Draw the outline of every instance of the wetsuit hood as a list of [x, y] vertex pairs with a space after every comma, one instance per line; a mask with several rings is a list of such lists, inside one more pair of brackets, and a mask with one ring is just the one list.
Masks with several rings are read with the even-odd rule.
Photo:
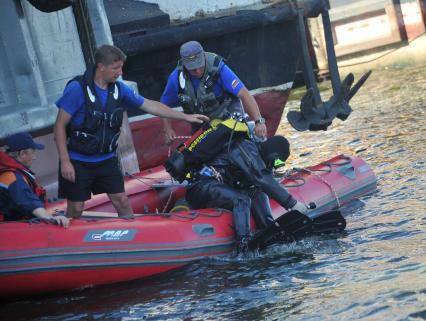
[[264, 142], [260, 144], [260, 149], [261, 155], [264, 161], [268, 168], [272, 168], [276, 159], [278, 159], [285, 163], [290, 154], [290, 148], [288, 140], [282, 136], [272, 136]]

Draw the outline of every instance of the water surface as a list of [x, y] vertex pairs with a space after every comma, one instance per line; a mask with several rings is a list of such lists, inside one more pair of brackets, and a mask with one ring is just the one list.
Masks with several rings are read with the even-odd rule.
[[[379, 183], [378, 191], [373, 195], [367, 196], [345, 209], [348, 225], [345, 233], [335, 237], [313, 238], [288, 245], [275, 246], [259, 257], [246, 261], [231, 259], [208, 259], [162, 277], [91, 289], [67, 294], [3, 304], [0, 309], [3, 320], [227, 320], [426, 320], [426, 128], [426, 66], [376, 70], [351, 103], [354, 111], [346, 122], [336, 121], [330, 130], [323, 132], [295, 132], [284, 119], [279, 131], [288, 137], [292, 145], [292, 154], [288, 166], [308, 166], [341, 153], [358, 155], [366, 160], [377, 174]], [[291, 109], [298, 108], [298, 101], [290, 101], [287, 107]], [[331, 92], [326, 91], [321, 94], [326, 98]]]

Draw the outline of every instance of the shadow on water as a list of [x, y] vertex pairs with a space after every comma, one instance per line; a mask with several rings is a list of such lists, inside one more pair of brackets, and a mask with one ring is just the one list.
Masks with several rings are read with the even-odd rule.
[[[378, 192], [347, 205], [344, 210], [348, 223], [347, 231], [341, 235], [324, 238], [313, 238], [290, 244], [274, 246], [258, 257], [243, 261], [234, 259], [208, 259], [161, 277], [102, 287], [61, 295], [2, 304], [0, 312], [5, 320], [386, 320], [426, 320], [426, 140], [426, 87], [425, 66], [376, 70], [352, 102], [354, 111], [346, 122], [337, 121], [327, 132], [296, 132], [283, 120], [280, 132], [288, 137], [292, 145], [292, 155], [288, 165], [296, 167], [314, 164], [340, 153], [357, 154], [368, 162], [378, 176], [379, 185]], [[298, 101], [289, 101], [289, 109], [298, 108]], [[330, 91], [324, 91], [323, 96], [331, 95]]]

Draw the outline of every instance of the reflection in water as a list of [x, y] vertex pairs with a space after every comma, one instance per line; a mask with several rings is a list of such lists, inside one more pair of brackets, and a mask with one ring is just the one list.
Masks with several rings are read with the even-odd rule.
[[[259, 257], [246, 261], [209, 259], [160, 278], [91, 289], [62, 296], [55, 296], [5, 304], [0, 309], [4, 319], [17, 320], [245, 320], [426, 320], [426, 218], [426, 149], [425, 145], [426, 125], [426, 79], [423, 74], [424, 67], [416, 65], [416, 68], [376, 70], [351, 103], [354, 111], [346, 122], [336, 121], [327, 132], [295, 132], [285, 120], [279, 131], [288, 137], [292, 144], [292, 155], [287, 165], [296, 167], [310, 165], [342, 153], [359, 155], [369, 163], [379, 177], [379, 192], [346, 206], [348, 225], [346, 233], [335, 238], [314, 238], [287, 245], [275, 246]], [[288, 108], [298, 108], [298, 102], [290, 101]], [[323, 98], [332, 93], [325, 92]]]

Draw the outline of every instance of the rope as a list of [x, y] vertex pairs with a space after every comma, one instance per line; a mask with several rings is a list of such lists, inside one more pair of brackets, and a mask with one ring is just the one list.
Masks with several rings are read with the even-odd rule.
[[209, 217], [214, 218], [220, 217], [226, 211], [222, 209], [218, 209], [217, 211], [216, 209], [217, 214], [199, 213], [201, 212], [191, 211], [187, 213], [191, 215], [191, 216], [184, 215], [180, 214], [172, 213], [167, 213], [171, 216], [186, 220], [193, 220], [199, 216]]
[[186, 214], [180, 214], [168, 212], [158, 213], [150, 213], [138, 215], [138, 217], [153, 216], [170, 217], [174, 217], [185, 220], [193, 220], [198, 217], [200, 216], [209, 217], [215, 217], [213, 218], [219, 217], [226, 211], [222, 209], [216, 210], [216, 213], [214, 214], [203, 213], [195, 211], [190, 211]]
[[353, 161], [352, 160], [349, 156], [341, 155], [340, 156], [343, 161], [344, 162], [339, 162], [339, 160], [335, 162], [325, 162], [321, 164], [326, 165], [333, 166], [331, 165], [337, 166], [341, 166], [349, 164]]
[[312, 175], [316, 177], [325, 183], [330, 189], [334, 195], [338, 208], [342, 207], [341, 206], [341, 203], [337, 193], [336, 191], [330, 183], [324, 178], [320, 175], [311, 170], [306, 168], [307, 169], [300, 169], [303, 171], [307, 172]]
[[[141, 214], [137, 214], [136, 218], [139, 217], [164, 217], [168, 218], [173, 217], [182, 220], [187, 221], [191, 221], [195, 219], [200, 216], [214, 218], [220, 217], [224, 213], [229, 213], [228, 211], [221, 209], [216, 209], [214, 213], [208, 214], [210, 213], [203, 213], [195, 211], [190, 211], [186, 213], [181, 214], [168, 212], [158, 213], [159, 212]], [[117, 219], [121, 217], [113, 217], [87, 216], [83, 216], [80, 218], [89, 221], [96, 221], [104, 219]], [[31, 224], [38, 224], [44, 221], [38, 218], [34, 218], [28, 221]]]
[[[320, 175], [315, 172], [318, 171], [322, 171], [320, 170], [311, 170], [310, 168], [301, 169], [301, 170], [307, 172], [312, 175], [313, 175], [318, 178], [326, 184], [330, 189], [334, 195], [338, 208], [340, 208], [341, 204], [340, 200], [336, 191], [330, 183], [324, 178]], [[332, 166], [343, 166], [351, 163], [352, 161], [350, 157], [349, 156], [341, 155], [339, 159], [344, 161], [342, 162], [337, 161], [335, 162], [326, 162], [322, 164], [328, 166], [329, 166], [330, 170], [329, 172], [331, 172], [332, 168]]]
[[171, 191], [165, 206], [164, 207], [162, 211], [163, 214], [165, 211], [168, 207], [171, 200], [173, 194], [173, 190]]
[[289, 185], [291, 184], [284, 185], [285, 187], [292, 188], [303, 186], [306, 182], [304, 178], [302, 177], [296, 177], [297, 174], [301, 172], [301, 169], [299, 168], [293, 168], [286, 171], [282, 174], [282, 178], [280, 179], [280, 183], [281, 183], [286, 179], [295, 181], [301, 181], [301, 183], [295, 184]]
[[157, 180], [157, 178], [144, 177], [143, 179], [127, 172], [126, 171], [125, 175], [140, 182], [153, 189], [151, 184], [148, 183], [143, 180]]
[[284, 172], [283, 177], [280, 182], [281, 182], [285, 179], [297, 181], [301, 179], [302, 183], [290, 185], [283, 185], [286, 187], [291, 188], [303, 186], [306, 182], [303, 177], [291, 177], [296, 175], [302, 172], [306, 172], [314, 176], [320, 180], [326, 185], [327, 185], [333, 194], [335, 198], [338, 208], [342, 207], [341, 206], [341, 202], [337, 193], [337, 192], [329, 182], [323, 177], [316, 172], [332, 172], [332, 166], [342, 166], [351, 163], [351, 158], [347, 156], [342, 155], [341, 158], [345, 161], [341, 162], [325, 162], [320, 165], [328, 166], [328, 169], [322, 169], [300, 168], [293, 168]]
[[[188, 139], [192, 137], [193, 136], [176, 136], [172, 139], [174, 140], [183, 139]], [[170, 144], [168, 150], [168, 157], [170, 157], [172, 148], [172, 144]]]
[[228, 147], [227, 152], [229, 156], [230, 151], [231, 143], [235, 130], [237, 123], [237, 119], [234, 119], [234, 123], [235, 122], [230, 135], [228, 142]]

